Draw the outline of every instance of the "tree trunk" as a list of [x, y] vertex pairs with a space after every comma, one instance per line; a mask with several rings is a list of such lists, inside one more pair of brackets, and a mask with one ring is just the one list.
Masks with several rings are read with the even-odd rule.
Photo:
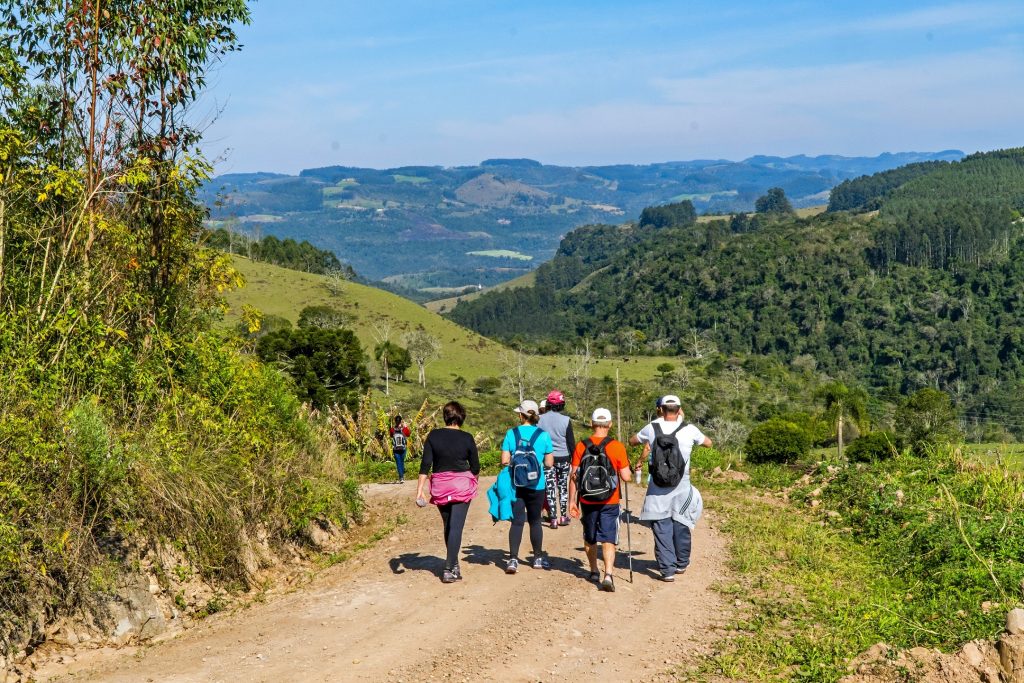
[[389, 396], [389, 370], [387, 357], [385, 354], [384, 359], [384, 364], [386, 383], [386, 388], [385, 392], [386, 396]]
[[837, 422], [837, 434], [838, 456], [840, 460], [843, 458], [843, 415], [844, 414], [840, 413]]

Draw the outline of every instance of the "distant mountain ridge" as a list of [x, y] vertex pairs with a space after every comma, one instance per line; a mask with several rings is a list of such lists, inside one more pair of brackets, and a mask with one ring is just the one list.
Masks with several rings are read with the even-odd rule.
[[769, 356], [794, 368], [861, 382], [889, 400], [927, 386], [949, 392], [964, 414], [1009, 425], [1020, 435], [1024, 430], [1018, 417], [1024, 409], [1024, 308], [1019, 304], [1024, 286], [1024, 147], [976, 154], [954, 163], [920, 162], [839, 185], [830, 211], [806, 219], [784, 214], [699, 221], [684, 217], [672, 225], [584, 226], [565, 236], [555, 257], [538, 268], [531, 283], [488, 291], [445, 312], [452, 320], [481, 334], [533, 348], [570, 348], [586, 337], [598, 351], [700, 356], [722, 354], [723, 370], [729, 357]]
[[[843, 181], [918, 161], [957, 160], [965, 156], [958, 150], [931, 153], [886, 153], [876, 157], [808, 156], [754, 156], [740, 162], [721, 159], [574, 167], [549, 165], [530, 159], [488, 159], [473, 167], [410, 166], [386, 169], [339, 166], [305, 169], [296, 176], [271, 173], [228, 174], [211, 179], [200, 192], [216, 227], [306, 241], [334, 252], [361, 275], [443, 295], [447, 291], [478, 284], [491, 285], [520, 276], [553, 255], [562, 236], [580, 225], [634, 220], [644, 207], [689, 199], [700, 213], [723, 213], [752, 210], [754, 200], [770, 187], [782, 187], [796, 207], [827, 203], [829, 189]], [[518, 252], [532, 260], [485, 255]]]

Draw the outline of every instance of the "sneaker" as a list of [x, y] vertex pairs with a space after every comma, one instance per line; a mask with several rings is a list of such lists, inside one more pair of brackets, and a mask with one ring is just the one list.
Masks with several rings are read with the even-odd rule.
[[606, 574], [600, 585], [602, 590], [608, 592], [615, 592], [615, 587], [614, 582], [612, 576], [608, 574]]
[[595, 583], [600, 583], [601, 576], [598, 571], [593, 571], [589, 573], [589, 580]]
[[568, 526], [570, 523], [570, 519], [568, 516], [564, 516], [560, 518], [558, 522], [560, 526]]
[[518, 569], [518, 561], [516, 558], [512, 558], [507, 561], [505, 572], [507, 574], [516, 574]]
[[662, 574], [660, 579], [664, 582], [673, 582], [675, 581], [675, 577], [674, 575], [666, 574]]
[[452, 570], [444, 569], [441, 579], [443, 583], [449, 584], [457, 581], [459, 577]]
[[541, 556], [534, 559], [532, 566], [535, 569], [542, 569], [547, 570], [551, 568], [550, 562], [548, 561], [546, 557]]
[[460, 567], [456, 565], [456, 566], [452, 568], [451, 572], [455, 577], [456, 581], [461, 581], [463, 578]]
[[551, 518], [550, 522], [549, 523], [549, 527], [552, 529], [557, 529], [559, 526], [559, 521], [555, 518]]

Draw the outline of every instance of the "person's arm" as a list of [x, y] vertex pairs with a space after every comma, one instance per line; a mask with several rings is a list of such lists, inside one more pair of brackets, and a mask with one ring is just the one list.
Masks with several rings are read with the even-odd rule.
[[511, 448], [515, 448], [510, 433], [506, 433], [502, 443], [501, 462], [502, 466], [506, 466], [509, 465], [511, 457]]
[[645, 443], [638, 461], [638, 465], [649, 459], [651, 448], [651, 444]]
[[652, 430], [650, 424], [648, 424], [636, 434], [630, 437], [629, 442], [630, 445], [638, 445], [642, 443], [650, 444], [653, 439], [653, 435], [649, 436], [648, 432]]
[[634, 434], [629, 439], [629, 444], [635, 446], [640, 444], [641, 440], [638, 435]]
[[577, 444], [574, 449], [571, 462], [568, 490], [569, 516], [573, 518], [579, 518], [581, 515], [577, 492], [577, 473], [582, 455], [581, 444]]
[[553, 445], [549, 435], [545, 433], [543, 437], [538, 441], [542, 441], [547, 449], [544, 455], [543, 461], [545, 467], [550, 468], [554, 466]]
[[570, 467], [568, 490], [569, 516], [573, 518], [579, 518], [581, 514], [577, 494], [577, 485], [576, 485], [578, 466], [574, 465]]
[[621, 481], [627, 482], [632, 481], [632, 472], [628, 456], [625, 447], [619, 443], [616, 443], [615, 446], [618, 451], [616, 459], [621, 466], [618, 470], [618, 475]]
[[572, 456], [574, 447], [576, 442], [574, 435], [571, 419], [567, 425], [565, 434], [566, 450], [570, 457]]
[[479, 476], [480, 468], [478, 449], [474, 439], [470, 434], [470, 442], [468, 456], [471, 473], [475, 476]]
[[416, 499], [425, 498], [424, 491], [426, 485], [433, 465], [433, 452], [431, 435], [428, 435], [424, 445], [421, 461], [416, 493]]
[[698, 445], [700, 445], [704, 447], [711, 448], [713, 444], [711, 439], [705, 436], [702, 443]]

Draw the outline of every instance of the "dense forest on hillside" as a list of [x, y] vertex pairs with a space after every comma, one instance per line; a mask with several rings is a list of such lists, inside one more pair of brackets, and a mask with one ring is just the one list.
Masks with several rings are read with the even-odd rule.
[[355, 275], [350, 267], [344, 267], [333, 252], [315, 247], [307, 241], [298, 242], [290, 238], [280, 240], [272, 235], [257, 239], [244, 234], [219, 228], [210, 232], [207, 242], [208, 246], [233, 254], [239, 254], [251, 259], [291, 269], [318, 274], [329, 274], [344, 271], [349, 278]]
[[534, 344], [590, 338], [611, 351], [631, 339], [631, 352], [707, 354], [765, 354], [791, 364], [866, 383], [891, 397], [922, 387], [936, 386], [952, 393], [965, 415], [1000, 419], [1016, 430], [1014, 415], [1024, 406], [1019, 390], [1024, 374], [1018, 350], [1024, 337], [1024, 228], [1017, 219], [1024, 187], [1024, 149], [975, 156], [911, 179], [891, 191], [875, 218], [838, 211], [807, 219], [758, 217], [753, 221], [719, 221], [662, 228], [589, 226], [564, 239], [556, 258], [539, 269], [536, 286], [488, 294], [454, 308], [451, 318], [483, 333]]
[[200, 196], [210, 210], [213, 227], [235, 226], [249, 232], [308, 241], [319, 248], [330, 250], [365, 277], [420, 291], [422, 295], [444, 298], [467, 286], [492, 285], [520, 277], [554, 254], [563, 235], [584, 224], [636, 219], [646, 206], [656, 216], [659, 205], [689, 201], [698, 212], [748, 211], [768, 188], [781, 187], [796, 207], [821, 205], [830, 189], [843, 180], [913, 162], [962, 158], [963, 152], [950, 150], [934, 153], [901, 153], [859, 158], [833, 156], [755, 157], [741, 161], [713, 160], [676, 161], [652, 164], [574, 167], [548, 165], [528, 159], [490, 159], [478, 165], [453, 167], [417, 166], [382, 169], [336, 166], [303, 170], [297, 177], [270, 173], [227, 174], [205, 183]]

